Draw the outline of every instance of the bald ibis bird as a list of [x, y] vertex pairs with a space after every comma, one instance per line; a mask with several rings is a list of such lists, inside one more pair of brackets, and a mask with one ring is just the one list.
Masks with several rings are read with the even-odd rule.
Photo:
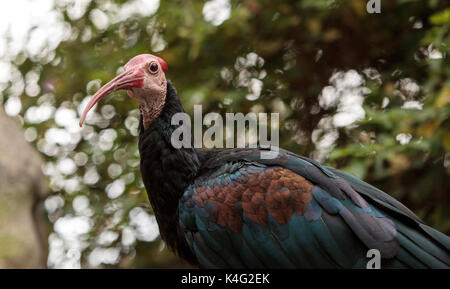
[[176, 148], [171, 144], [171, 134], [178, 127], [170, 124], [173, 114], [184, 111], [173, 84], [166, 80], [167, 64], [163, 59], [148, 53], [133, 57], [124, 67], [125, 71], [106, 84], [95, 94], [87, 105], [80, 121], [81, 127], [89, 110], [106, 95], [117, 90], [127, 90], [129, 97], [139, 100], [141, 113], [139, 139], [140, 167], [144, 183], [159, 226], [161, 237], [171, 249], [188, 262], [203, 268], [366, 268], [369, 250], [374, 249], [379, 253], [382, 268], [450, 268], [450, 237], [424, 224], [412, 211], [387, 194], [347, 173], [281, 149], [275, 159], [261, 159], [261, 148], [212, 149]]

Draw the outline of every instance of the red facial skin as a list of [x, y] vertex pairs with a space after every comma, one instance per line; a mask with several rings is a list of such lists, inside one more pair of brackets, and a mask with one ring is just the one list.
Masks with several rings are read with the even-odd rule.
[[[166, 63], [162, 58], [149, 54], [142, 54], [134, 57], [130, 60], [127, 63], [124, 67], [124, 72], [117, 76], [102, 87], [96, 92], [87, 105], [83, 113], [79, 123], [80, 127], [82, 126], [90, 109], [105, 96], [115, 91], [123, 89], [128, 91], [129, 96], [135, 98], [139, 98], [139, 92], [135, 93], [135, 89], [149, 90], [150, 94], [155, 88], [160, 88], [165, 94], [165, 85], [166, 85], [164, 72], [167, 72], [168, 67]], [[150, 66], [155, 63], [159, 65], [156, 71], [150, 70]], [[160, 95], [160, 92], [156, 90], [156, 95]]]

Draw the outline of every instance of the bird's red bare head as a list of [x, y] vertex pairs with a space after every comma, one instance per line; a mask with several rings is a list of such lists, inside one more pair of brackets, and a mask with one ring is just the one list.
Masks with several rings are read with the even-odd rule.
[[144, 125], [149, 124], [160, 112], [165, 102], [167, 84], [165, 74], [168, 68], [167, 64], [162, 58], [149, 54], [142, 54], [134, 57], [128, 61], [124, 67], [124, 72], [119, 75], [100, 88], [94, 95], [87, 105], [80, 120], [80, 126], [82, 126], [90, 109], [105, 96], [117, 90], [127, 90], [129, 96], [136, 99], [140, 100], [143, 109]]

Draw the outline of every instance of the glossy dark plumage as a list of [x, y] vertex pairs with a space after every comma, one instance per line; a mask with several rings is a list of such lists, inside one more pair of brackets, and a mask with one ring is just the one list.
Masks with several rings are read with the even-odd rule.
[[260, 159], [260, 149], [228, 149], [222, 150], [174, 149], [170, 143], [171, 132], [177, 127], [169, 125], [172, 115], [183, 110], [173, 85], [168, 81], [166, 104], [160, 116], [145, 130], [141, 126], [139, 140], [142, 177], [159, 225], [161, 235], [168, 245], [183, 258], [193, 264], [208, 268], [365, 268], [367, 263], [366, 252], [370, 249], [379, 249], [382, 257], [382, 268], [450, 268], [450, 238], [421, 222], [415, 214], [390, 196], [370, 185], [346, 173], [284, 150], [274, 159]]

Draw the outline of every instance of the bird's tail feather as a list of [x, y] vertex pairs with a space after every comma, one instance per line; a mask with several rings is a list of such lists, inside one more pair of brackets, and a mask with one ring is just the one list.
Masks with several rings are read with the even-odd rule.
[[440, 269], [450, 268], [450, 254], [448, 248], [450, 238], [443, 234], [428, 226], [421, 224], [422, 229], [428, 233], [428, 235], [424, 234], [416, 229], [399, 222], [394, 221], [397, 229], [397, 239], [400, 245], [400, 250], [396, 257], [400, 262], [408, 267], [415, 268], [442, 268]]

